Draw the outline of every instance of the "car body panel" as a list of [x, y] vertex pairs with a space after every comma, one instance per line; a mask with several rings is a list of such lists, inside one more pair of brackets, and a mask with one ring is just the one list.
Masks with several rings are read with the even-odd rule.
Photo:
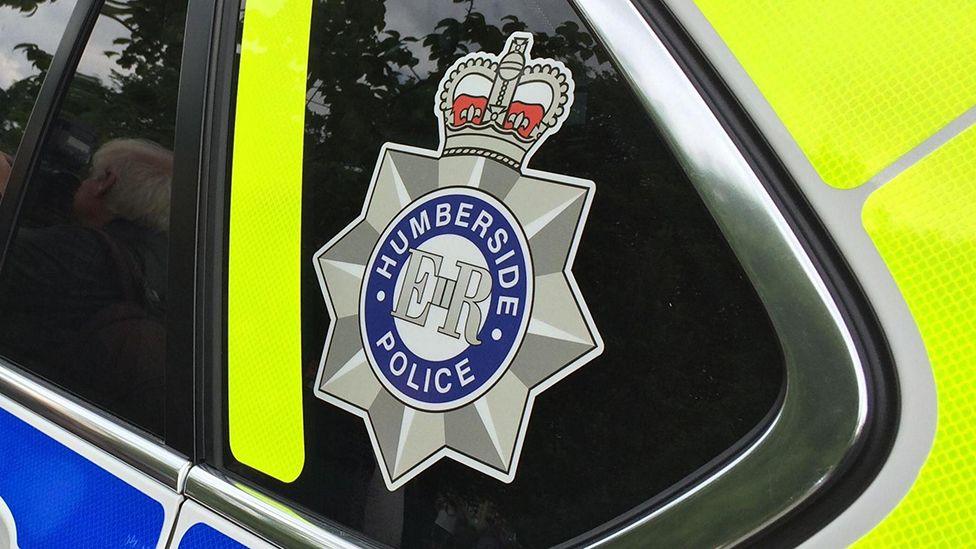
[[888, 547], [896, 543], [935, 542], [964, 547], [976, 542], [976, 526], [964, 518], [976, 505], [976, 466], [971, 457], [976, 450], [976, 410], [971, 403], [976, 376], [976, 216], [972, 213], [976, 196], [976, 126], [972, 126], [874, 192], [864, 204], [863, 221], [906, 299], [926, 344], [939, 391], [939, 419], [934, 447], [911, 492], [882, 524], [858, 545], [868, 547]]
[[5, 534], [23, 547], [58, 545], [75, 547], [98, 546], [165, 547], [182, 498], [175, 492], [121, 462], [106, 452], [40, 417], [6, 397], [0, 396], [0, 495], [10, 514], [2, 513], [14, 524], [4, 524]]
[[271, 549], [271, 545], [231, 522], [193, 501], [188, 501], [181, 507], [179, 516], [170, 546], [179, 549], [240, 549], [244, 548], [255, 549]]
[[841, 190], [859, 187], [976, 103], [976, 6], [964, 0], [949, 0], [923, 3], [907, 0], [880, 2], [759, 1], [745, 4], [723, 0], [699, 0], [695, 3], [735, 55], [826, 183]]
[[[740, 4], [703, 0], [696, 3], [669, 1], [668, 5], [760, 129], [819, 216], [860, 281], [888, 338], [901, 388], [901, 416], [894, 446], [877, 478], [841, 516], [809, 540], [813, 546], [832, 546], [853, 543], [885, 518], [918, 479], [910, 495], [894, 513], [860, 543], [865, 547], [938, 540], [959, 544], [972, 543], [974, 531], [953, 526], [953, 514], [974, 504], [958, 487], [972, 467], [953, 456], [973, 451], [965, 420], [966, 379], [976, 359], [965, 337], [946, 337], [946, 333], [967, 333], [967, 319], [973, 317], [972, 290], [964, 284], [944, 285], [940, 280], [954, 280], [972, 264], [970, 246], [976, 235], [962, 215], [939, 217], [952, 208], [949, 193], [964, 201], [973, 177], [957, 151], [973, 141], [963, 136], [976, 121], [976, 84], [971, 80], [976, 57], [971, 44], [976, 17], [972, 4], [958, 2], [885, 4], [859, 3]], [[842, 151], [832, 150], [837, 132], [862, 140]], [[936, 434], [936, 415], [941, 421], [929, 465], [922, 469]], [[775, 53], [770, 51], [766, 34], [779, 37]], [[922, 202], [937, 196], [944, 197], [940, 204]], [[923, 284], [929, 291], [920, 293], [915, 284]], [[915, 187], [914, 194], [894, 189]], [[942, 219], [936, 230], [931, 219]], [[848, 156], [836, 163], [836, 153]], [[932, 255], [937, 248], [942, 264]], [[901, 245], [892, 251], [900, 234]], [[940, 501], [938, 507], [922, 503]], [[913, 217], [904, 212], [919, 209]]]

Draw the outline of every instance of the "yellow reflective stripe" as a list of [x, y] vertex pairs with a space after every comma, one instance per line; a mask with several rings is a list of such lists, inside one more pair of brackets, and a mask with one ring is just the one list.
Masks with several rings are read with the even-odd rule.
[[943, 0], [924, 2], [913, 0], [753, 0], [748, 2], [725, 0], [695, 0], [698, 6], [758, 87], [824, 181], [837, 188], [853, 188], [866, 181], [976, 104], [976, 3], [972, 0]]
[[976, 125], [961, 134], [869, 196], [862, 214], [864, 226], [874, 241], [903, 294], [920, 329], [934, 372], [938, 395], [938, 424], [934, 448], [908, 496], [880, 526], [858, 543], [862, 547], [972, 547], [976, 544], [976, 361]]
[[300, 288], [301, 264], [311, 259], [301, 257], [302, 164], [307, 64], [311, 6], [310, 0], [250, 0], [246, 1], [236, 105], [230, 210], [228, 277], [228, 419], [230, 448], [236, 460], [287, 483], [298, 477], [304, 464]]

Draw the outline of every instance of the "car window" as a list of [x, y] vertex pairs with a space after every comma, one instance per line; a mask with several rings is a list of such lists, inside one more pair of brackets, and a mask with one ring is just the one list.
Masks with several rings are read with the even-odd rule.
[[163, 414], [169, 203], [174, 158], [172, 153], [185, 7], [185, 1], [124, 0], [103, 6], [42, 149], [0, 278], [0, 352], [3, 356], [150, 431], [160, 433]]
[[[349, 0], [313, 2], [305, 106], [299, 254], [300, 294], [301, 361], [304, 421], [304, 467], [293, 481], [238, 457], [230, 424], [222, 467], [347, 528], [397, 547], [549, 547], [610, 525], [736, 448], [774, 409], [783, 388], [783, 356], [766, 312], [731, 249], [664, 141], [605, 51], [566, 1]], [[245, 241], [232, 231], [249, 214], [233, 207], [243, 174], [235, 170], [231, 186], [229, 325], [235, 323], [236, 253], [244, 253]], [[290, 297], [269, 287], [268, 303]], [[236, 330], [226, 342], [234, 350]]]
[[[73, 0], [46, 1], [37, 0], [25, 2], [0, 2], [0, 152], [8, 162], [16, 153], [28, 119], [51, 59], [67, 23], [75, 4]], [[5, 174], [0, 172], [0, 180], [5, 179]]]

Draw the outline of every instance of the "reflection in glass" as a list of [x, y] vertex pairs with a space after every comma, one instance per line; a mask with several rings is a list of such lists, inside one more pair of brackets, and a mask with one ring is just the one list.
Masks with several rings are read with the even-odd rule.
[[172, 152], [185, 4], [181, 1], [109, 0], [103, 6], [53, 125], [45, 139], [39, 164], [29, 185], [18, 227], [0, 278], [0, 349], [6, 357], [152, 432], [161, 433], [163, 414], [169, 206], [173, 168]]
[[[32, 108], [51, 60], [75, 4], [75, 0], [0, 0], [0, 152], [11, 155], [16, 153]], [[0, 170], [0, 185], [6, 180]]]

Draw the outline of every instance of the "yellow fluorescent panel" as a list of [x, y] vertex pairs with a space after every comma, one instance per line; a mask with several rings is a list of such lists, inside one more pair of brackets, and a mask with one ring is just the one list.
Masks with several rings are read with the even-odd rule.
[[753, 0], [748, 2], [727, 0], [696, 0], [697, 5], [738, 59], [823, 179], [833, 187], [852, 188], [860, 185], [976, 104], [976, 3], [972, 0], [941, 0], [926, 2], [911, 0]]
[[863, 213], [863, 222], [892, 273], [919, 326], [934, 371], [938, 395], [938, 425], [934, 448], [911, 492], [887, 520], [860, 542], [860, 547], [976, 547], [976, 125], [964, 132], [868, 197]]
[[235, 123], [231, 190], [228, 289], [228, 418], [230, 447], [235, 459], [286, 483], [298, 478], [304, 463], [304, 443], [301, 382], [300, 275], [302, 262], [301, 239], [302, 163], [307, 61], [311, 4], [310, 0], [248, 0], [245, 9]]

